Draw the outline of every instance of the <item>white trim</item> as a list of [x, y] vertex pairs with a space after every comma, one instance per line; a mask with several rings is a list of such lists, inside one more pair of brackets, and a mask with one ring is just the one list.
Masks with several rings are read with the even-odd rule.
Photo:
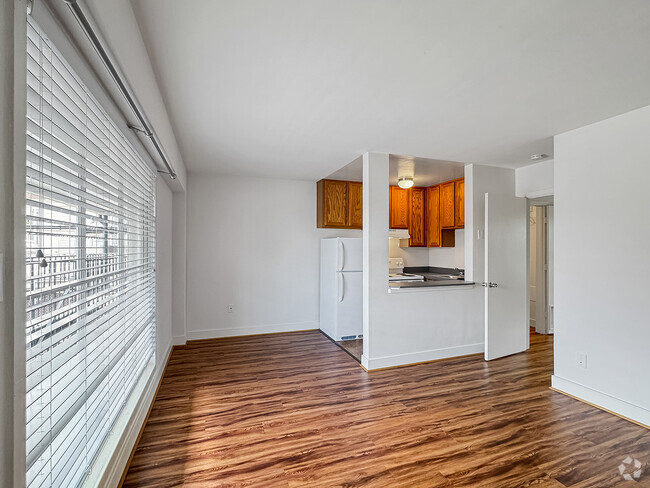
[[187, 331], [187, 340], [198, 340], [238, 336], [273, 333], [286, 332], [291, 332], [309, 330], [315, 330], [319, 329], [319, 322], [313, 321], [311, 322], [288, 323], [282, 324], [274, 324], [216, 329], [198, 330], [194, 331], [190, 330]]
[[404, 365], [451, 358], [473, 354], [479, 354], [484, 352], [484, 344], [480, 343], [417, 352], [376, 358], [368, 358], [362, 354], [362, 364], [367, 370], [371, 370]]
[[557, 376], [553, 375], [551, 379], [551, 384], [553, 388], [589, 403], [649, 427], [650, 429], [650, 410], [591, 388]]
[[114, 433], [110, 434], [101, 449], [89, 475], [84, 481], [81, 487], [86, 488], [101, 486], [118, 486], [122, 475], [146, 417], [172, 350], [172, 345], [170, 344], [164, 357], [155, 367], [151, 366], [144, 371], [141, 379], [117, 420], [113, 428]]
[[13, 268], [14, 280], [13, 291], [14, 339], [13, 361], [14, 365], [13, 416], [14, 423], [13, 446], [13, 486], [21, 487], [26, 485], [26, 370], [25, 297], [26, 267], [21, 263], [25, 263], [26, 207], [25, 197], [26, 187], [26, 130], [27, 50], [26, 46], [27, 38], [27, 25], [26, 2], [16, 1], [14, 5], [13, 89], [14, 93], [13, 106], [14, 139], [13, 156], [13, 217], [14, 221]]
[[524, 195], [523, 196], [527, 198], [532, 199], [541, 197], [552, 196], [554, 195], [554, 188], [549, 188], [545, 189], [528, 192]]
[[177, 345], [185, 345], [187, 341], [186, 335], [181, 335], [183, 336], [173, 336], [172, 339], [172, 345], [176, 346]]
[[369, 362], [367, 356], [364, 354], [362, 354], [361, 359], [361, 364], [364, 368], [368, 370], [369, 369], [368, 366]]

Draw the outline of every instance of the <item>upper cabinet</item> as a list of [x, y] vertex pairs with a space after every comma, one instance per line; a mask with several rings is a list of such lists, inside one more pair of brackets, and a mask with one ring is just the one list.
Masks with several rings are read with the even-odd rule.
[[442, 185], [436, 185], [426, 188], [426, 196], [425, 200], [426, 204], [425, 219], [425, 237], [426, 247], [455, 247], [455, 231], [452, 229], [441, 229], [441, 189]]
[[349, 213], [349, 201], [348, 192], [349, 182], [345, 181], [329, 180], [322, 180], [317, 183], [317, 226], [320, 228], [344, 228], [349, 227], [348, 223]]
[[430, 187], [426, 188], [426, 200], [425, 223], [425, 238], [427, 247], [441, 247], [440, 207], [440, 185]]
[[408, 227], [410, 236], [409, 243], [410, 247], [426, 247], [425, 234], [425, 195], [426, 189], [414, 187], [409, 190], [409, 223]]
[[440, 217], [442, 229], [455, 229], [464, 228], [464, 178], [440, 183], [440, 207], [441, 215]]
[[455, 228], [464, 228], [464, 212], [465, 208], [464, 201], [464, 178], [462, 179], [455, 180], [455, 210], [454, 214], [455, 218]]
[[454, 214], [455, 210], [455, 185], [454, 181], [444, 183], [440, 184], [440, 204], [441, 214], [440, 218], [441, 224], [441, 228], [455, 228], [455, 218]]
[[397, 186], [390, 186], [390, 196], [389, 219], [389, 228], [394, 229], [408, 229], [409, 225], [409, 190], [403, 189]]
[[[414, 247], [453, 247], [455, 243], [455, 229], [464, 228], [464, 179], [460, 178], [426, 188], [418, 187], [403, 189], [397, 186], [389, 186], [389, 227], [393, 229], [408, 229], [410, 235], [409, 246]], [[317, 185], [317, 227], [322, 228], [338, 228], [361, 229], [363, 225], [363, 191], [361, 182], [330, 180], [320, 180]]]
[[358, 182], [348, 182], [348, 217], [347, 222], [349, 227], [362, 229], [363, 224], [363, 198], [362, 183]]

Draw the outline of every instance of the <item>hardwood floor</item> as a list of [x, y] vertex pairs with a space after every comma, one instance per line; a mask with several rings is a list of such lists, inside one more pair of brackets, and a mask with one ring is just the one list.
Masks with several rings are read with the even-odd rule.
[[[125, 480], [125, 487], [159, 487], [180, 486], [203, 487], [452, 487], [627, 488], [650, 487], [650, 431], [548, 389], [552, 367], [552, 338], [533, 334], [531, 351], [488, 363], [478, 356], [367, 373], [347, 354], [318, 332], [296, 333], [203, 341], [175, 350]], [[636, 481], [625, 481], [617, 468], [627, 456], [640, 460], [647, 471]]]
[[361, 357], [363, 353], [363, 339], [359, 339], [355, 340], [339, 341], [334, 342], [340, 347], [349, 353], [357, 362], [361, 363]]

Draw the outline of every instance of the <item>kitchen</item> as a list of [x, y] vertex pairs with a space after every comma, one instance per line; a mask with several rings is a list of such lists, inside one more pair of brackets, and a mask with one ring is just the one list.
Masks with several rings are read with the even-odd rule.
[[[466, 318], [472, 322], [472, 352], [481, 352], [475, 345], [480, 342], [477, 324], [484, 322], [476, 302], [475, 282], [465, 278], [465, 253], [466, 247], [465, 236], [465, 166], [460, 163], [390, 155], [389, 161], [387, 226], [383, 238], [388, 247], [388, 252], [384, 292], [390, 294], [415, 294], [409, 300], [427, 305], [432, 300], [429, 292], [446, 294], [451, 291], [456, 297], [461, 288], [470, 292], [472, 307], [478, 313]], [[361, 362], [364, 341], [371, 342], [364, 330], [362, 279], [363, 247], [362, 238], [323, 238], [321, 245], [321, 330], [357, 360]], [[317, 183], [317, 224], [319, 228], [361, 229], [363, 221], [362, 157]], [[404, 310], [403, 318], [413, 313], [419, 308], [419, 304]], [[439, 308], [429, 318], [434, 320], [443, 310]]]

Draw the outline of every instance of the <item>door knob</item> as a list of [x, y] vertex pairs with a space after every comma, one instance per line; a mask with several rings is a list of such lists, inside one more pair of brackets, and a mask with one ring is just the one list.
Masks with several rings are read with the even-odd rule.
[[486, 282], [482, 282], [482, 286], [485, 288], [488, 287], [488, 283]]
[[491, 288], [497, 288], [498, 286], [498, 284], [493, 282], [489, 282], [489, 285], [487, 285]]

